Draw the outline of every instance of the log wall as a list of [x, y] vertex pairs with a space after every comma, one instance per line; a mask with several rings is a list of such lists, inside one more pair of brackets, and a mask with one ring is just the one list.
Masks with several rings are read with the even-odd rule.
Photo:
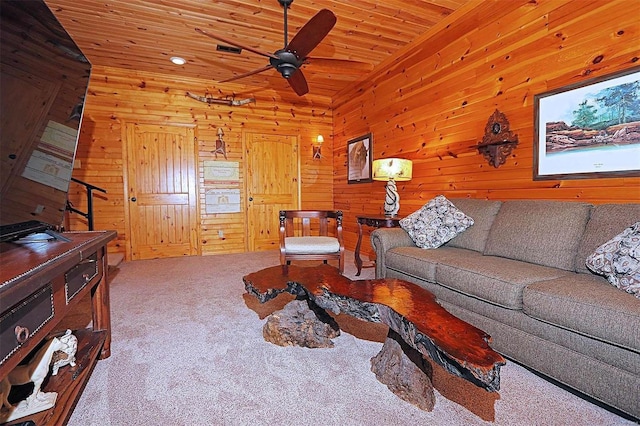
[[[219, 91], [211, 81], [181, 78], [176, 76], [127, 71], [119, 68], [94, 67], [90, 82], [73, 176], [79, 179], [107, 190], [107, 194], [94, 192], [95, 229], [113, 229], [118, 231], [117, 241], [110, 246], [110, 251], [124, 253], [128, 233], [125, 222], [125, 190], [123, 182], [123, 150], [122, 127], [126, 122], [143, 122], [148, 124], [195, 123], [198, 140], [201, 245], [203, 254], [244, 252], [246, 245], [246, 226], [244, 213], [222, 214], [205, 214], [204, 161], [215, 161], [215, 145], [217, 129], [223, 127], [228, 160], [240, 162], [241, 182], [243, 175], [243, 162], [242, 131], [248, 131], [260, 133], [297, 135], [299, 139], [302, 208], [315, 209], [330, 209], [333, 203], [331, 154], [332, 153], [330, 99], [308, 95], [299, 100], [293, 97], [281, 99], [281, 95], [269, 90], [256, 89], [256, 93], [243, 92], [236, 95], [236, 99], [255, 97], [257, 102], [242, 106], [209, 105], [187, 97], [185, 92], [221, 98], [231, 93]], [[86, 198], [83, 188], [72, 183], [70, 199], [76, 208], [86, 212]], [[322, 149], [325, 157], [320, 160], [312, 159], [312, 144], [318, 134], [323, 134], [325, 141]], [[70, 214], [70, 230], [87, 230], [86, 220], [77, 214]], [[244, 187], [241, 183], [242, 211], [245, 207]], [[218, 237], [218, 230], [224, 230], [224, 238]], [[218, 154], [217, 161], [224, 161], [223, 157]]]
[[[469, 3], [379, 67], [361, 83], [351, 87], [334, 98], [334, 183], [335, 207], [345, 211], [345, 237], [348, 248], [354, 248], [357, 235], [356, 214], [382, 214], [385, 182], [347, 184], [346, 149], [347, 141], [372, 131], [373, 137], [373, 159], [398, 156], [414, 160], [413, 180], [397, 184], [401, 199], [400, 215], [410, 214], [436, 195], [506, 200], [511, 199], [545, 199], [582, 201], [596, 203], [640, 201], [640, 177], [533, 181], [534, 95], [589, 79], [636, 67], [640, 56], [640, 25], [637, 2], [624, 0], [611, 1], [501, 0]], [[519, 144], [503, 166], [494, 169], [478, 152], [476, 146], [482, 139], [488, 119], [496, 109], [507, 115], [512, 131], [518, 135]], [[365, 252], [370, 250], [365, 237]]]

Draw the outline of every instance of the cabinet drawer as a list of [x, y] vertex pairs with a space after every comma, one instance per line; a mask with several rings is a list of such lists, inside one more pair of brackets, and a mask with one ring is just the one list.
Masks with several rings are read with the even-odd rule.
[[97, 253], [94, 253], [65, 273], [65, 291], [67, 304], [73, 299], [80, 291], [98, 275], [99, 271], [97, 257]]
[[19, 304], [2, 314], [0, 321], [0, 366], [17, 350], [24, 344], [46, 324], [54, 315], [53, 289], [50, 282], [43, 288], [29, 297]]

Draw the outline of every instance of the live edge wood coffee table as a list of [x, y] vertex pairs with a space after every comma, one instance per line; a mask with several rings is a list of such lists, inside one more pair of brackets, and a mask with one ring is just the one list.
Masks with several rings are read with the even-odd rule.
[[264, 303], [285, 292], [310, 300], [321, 308], [336, 314], [343, 313], [366, 321], [385, 324], [396, 333], [412, 348], [441, 366], [450, 373], [463, 378], [488, 391], [498, 391], [500, 384], [499, 368], [506, 363], [505, 359], [489, 347], [490, 335], [454, 316], [438, 304], [433, 294], [417, 285], [400, 279], [352, 280], [340, 274], [337, 269], [329, 265], [321, 265], [316, 267], [305, 267], [289, 266], [287, 275], [283, 275], [282, 266], [276, 266], [246, 275], [243, 279], [247, 292]]

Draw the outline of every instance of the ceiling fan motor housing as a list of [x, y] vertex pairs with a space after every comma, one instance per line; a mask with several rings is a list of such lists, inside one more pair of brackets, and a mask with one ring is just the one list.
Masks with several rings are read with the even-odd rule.
[[284, 50], [280, 50], [275, 53], [277, 59], [273, 58], [269, 58], [271, 66], [277, 69], [284, 78], [288, 79], [304, 62], [304, 58], [300, 59], [295, 53], [288, 51]]

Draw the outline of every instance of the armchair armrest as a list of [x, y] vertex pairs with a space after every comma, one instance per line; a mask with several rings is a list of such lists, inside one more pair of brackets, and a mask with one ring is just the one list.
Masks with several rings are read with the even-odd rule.
[[393, 248], [403, 246], [410, 247], [415, 245], [408, 233], [401, 228], [380, 228], [373, 231], [370, 236], [371, 244], [376, 254], [376, 278], [385, 278], [385, 255], [387, 251]]

